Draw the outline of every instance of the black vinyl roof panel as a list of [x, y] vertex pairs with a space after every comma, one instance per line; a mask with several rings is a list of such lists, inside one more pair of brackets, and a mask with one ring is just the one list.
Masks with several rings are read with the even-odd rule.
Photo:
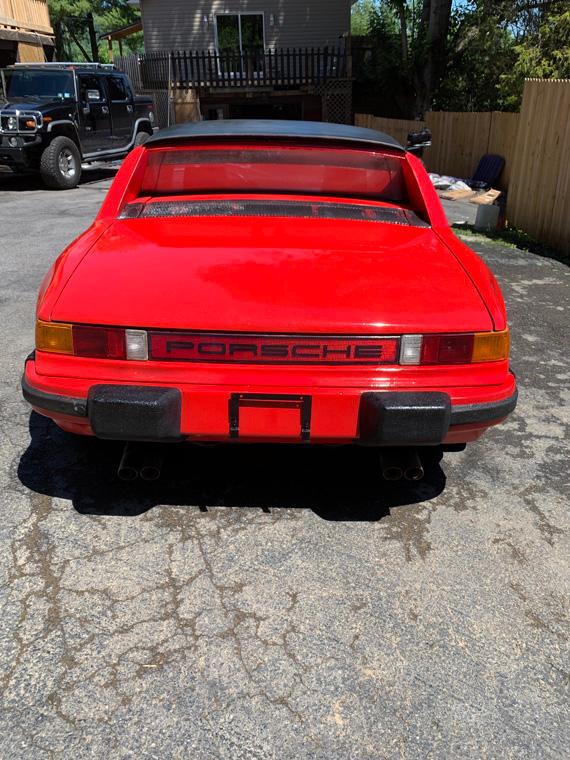
[[266, 138], [340, 141], [385, 147], [393, 150], [404, 151], [403, 147], [391, 136], [371, 129], [333, 123], [304, 121], [237, 119], [235, 120], [215, 120], [181, 124], [157, 132], [146, 141], [146, 145], [211, 138], [233, 139], [242, 138]]

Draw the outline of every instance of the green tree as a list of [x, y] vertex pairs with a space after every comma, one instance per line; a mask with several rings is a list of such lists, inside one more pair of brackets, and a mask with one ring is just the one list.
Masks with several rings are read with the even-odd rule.
[[512, 2], [504, 3], [484, 0], [453, 13], [448, 42], [448, 54], [444, 73], [440, 83], [433, 96], [432, 109], [437, 110], [468, 111], [509, 110], [500, 89], [500, 73], [511, 70], [515, 62], [515, 46], [506, 6], [512, 6]]
[[373, 13], [377, 11], [378, 3], [373, 0], [358, 0], [352, 8], [351, 21], [351, 33], [355, 36], [364, 36], [368, 34], [370, 29], [371, 20]]
[[[51, 20], [54, 27], [56, 42], [56, 52], [58, 60], [104, 60], [108, 58], [107, 45], [99, 43], [98, 38], [100, 34], [134, 23], [140, 18], [138, 11], [127, 4], [129, 0], [48, 0]], [[124, 39], [124, 43], [128, 51], [137, 51], [142, 49], [142, 34], [136, 34]]]
[[526, 35], [514, 45], [514, 61], [512, 67], [505, 67], [499, 75], [497, 89], [504, 108], [508, 110], [519, 110], [521, 101], [525, 78], [570, 78], [570, 9], [566, 1], [551, 3], [549, 9], [540, 17], [537, 29]]
[[355, 7], [354, 27], [366, 31], [369, 52], [357, 68], [357, 77], [366, 81], [368, 92], [376, 91], [378, 104], [374, 112], [388, 116], [416, 117], [431, 109], [454, 110], [517, 110], [520, 106], [525, 77], [570, 78], [570, 9], [567, 0], [465, 0], [453, 3], [448, 0], [362, 0]]
[[374, 68], [386, 103], [400, 103], [403, 113], [398, 115], [419, 115], [428, 109], [445, 70], [451, 14], [452, 0], [379, 0], [372, 2], [362, 1], [355, 6], [355, 20], [352, 28], [365, 28], [372, 50], [368, 67]]
[[[381, 102], [380, 109], [383, 115], [395, 117], [406, 115], [414, 110], [414, 95], [413, 72], [409, 56], [402, 49], [400, 28], [397, 17], [390, 5], [385, 3], [371, 5], [366, 12], [366, 36], [363, 53], [355, 49], [354, 58], [356, 69], [355, 97], [357, 102], [361, 100], [366, 103]], [[373, 105], [373, 110], [379, 110]]]

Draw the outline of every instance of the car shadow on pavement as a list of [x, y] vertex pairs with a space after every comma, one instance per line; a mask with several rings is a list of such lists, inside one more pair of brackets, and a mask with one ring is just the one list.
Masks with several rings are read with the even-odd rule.
[[[9, 171], [0, 171], [0, 191], [18, 192], [43, 190], [53, 192], [45, 186], [39, 174], [33, 173], [18, 173], [16, 174]], [[106, 165], [83, 170], [79, 184], [81, 186], [105, 180], [113, 179], [118, 169], [118, 165]]]
[[309, 509], [323, 519], [334, 521], [377, 521], [388, 515], [391, 508], [423, 502], [435, 498], [445, 488], [445, 476], [440, 464], [442, 453], [440, 448], [431, 449], [424, 460], [425, 478], [419, 482], [400, 481], [392, 483], [382, 480], [377, 449], [354, 446], [337, 447], [285, 445], [220, 445], [205, 447], [192, 444], [172, 444], [165, 447], [166, 453], [161, 480], [154, 482], [121, 482], [116, 475], [123, 444], [70, 435], [62, 431], [50, 420], [32, 412], [30, 418], [31, 443], [20, 459], [18, 475], [22, 484], [33, 491], [53, 497], [69, 499], [78, 513], [130, 517], [139, 515], [159, 505], [188, 506], [207, 511], [209, 507], [232, 507], [262, 509], [296, 508]]

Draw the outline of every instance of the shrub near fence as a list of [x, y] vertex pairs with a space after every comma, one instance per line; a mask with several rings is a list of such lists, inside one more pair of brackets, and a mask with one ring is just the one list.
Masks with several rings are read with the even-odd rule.
[[432, 130], [432, 147], [425, 151], [424, 159], [427, 170], [459, 177], [472, 177], [479, 160], [484, 153], [495, 153], [505, 157], [505, 166], [497, 187], [507, 191], [507, 216], [510, 224], [523, 230], [536, 239], [566, 253], [570, 252], [570, 80], [526, 80], [521, 113], [482, 112], [476, 113], [428, 112], [425, 121], [396, 120], [361, 114], [355, 114], [355, 124], [388, 133], [405, 145], [408, 133], [426, 126]]

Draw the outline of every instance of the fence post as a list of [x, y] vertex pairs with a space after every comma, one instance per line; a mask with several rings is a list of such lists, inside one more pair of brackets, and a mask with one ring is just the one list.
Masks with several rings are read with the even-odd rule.
[[[173, 109], [172, 82], [172, 52], [170, 52], [168, 56], [168, 93], [167, 97], [168, 99], [167, 122], [167, 126], [171, 126], [171, 112]], [[174, 124], [175, 122], [175, 113], [174, 115]]]

